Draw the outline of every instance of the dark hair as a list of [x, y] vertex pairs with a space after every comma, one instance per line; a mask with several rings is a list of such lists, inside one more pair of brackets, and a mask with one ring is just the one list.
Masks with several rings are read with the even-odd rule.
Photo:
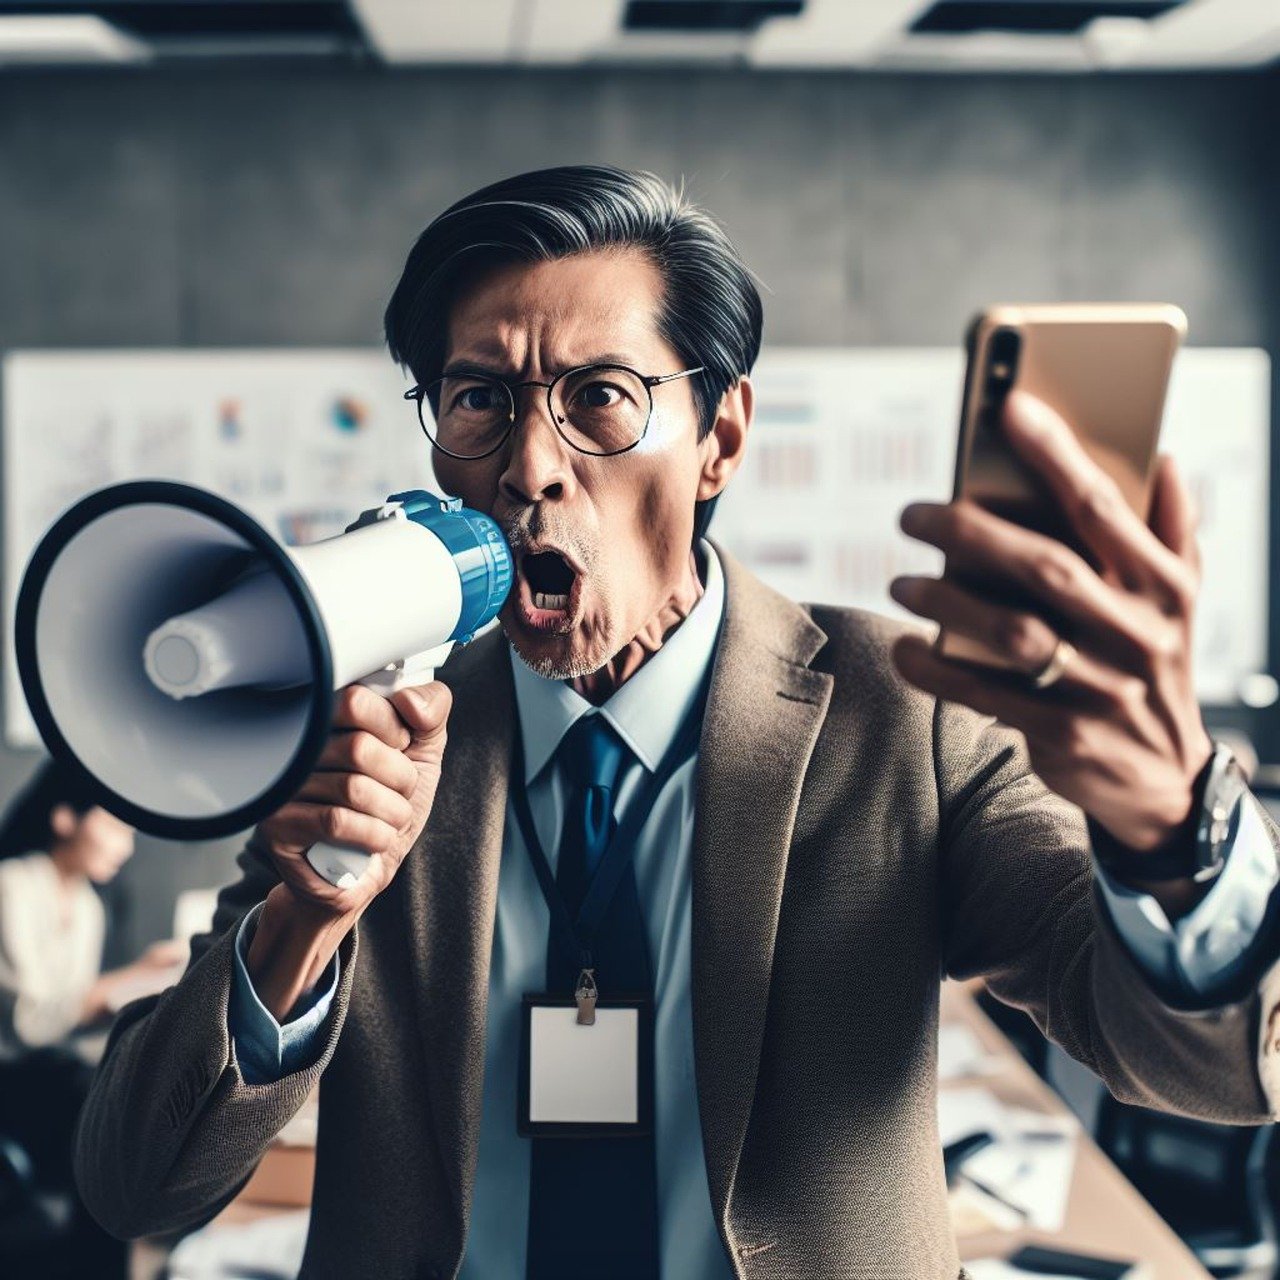
[[55, 839], [50, 822], [52, 811], [61, 803], [69, 806], [80, 816], [101, 802], [88, 785], [57, 761], [50, 761], [41, 767], [13, 801], [0, 820], [0, 860], [35, 851], [48, 851]]
[[[549, 260], [600, 249], [637, 249], [648, 255], [661, 272], [665, 287], [658, 324], [664, 337], [689, 365], [703, 365], [706, 371], [692, 380], [701, 439], [711, 430], [721, 397], [754, 367], [762, 336], [762, 307], [758, 290], [727, 234], [712, 217], [655, 175], [605, 166], [578, 165], [534, 171], [500, 181], [463, 198], [437, 217], [416, 240], [385, 313], [385, 335], [391, 355], [422, 385], [439, 377], [445, 354], [448, 311], [461, 288], [488, 269], [508, 262]], [[716, 501], [698, 503], [696, 537], [704, 533]]]

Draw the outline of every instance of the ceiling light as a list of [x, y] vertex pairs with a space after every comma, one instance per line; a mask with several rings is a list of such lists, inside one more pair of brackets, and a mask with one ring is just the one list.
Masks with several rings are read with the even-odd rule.
[[143, 61], [151, 55], [147, 46], [125, 35], [103, 19], [87, 15], [54, 15], [48, 16], [0, 15], [0, 64], [51, 64]]

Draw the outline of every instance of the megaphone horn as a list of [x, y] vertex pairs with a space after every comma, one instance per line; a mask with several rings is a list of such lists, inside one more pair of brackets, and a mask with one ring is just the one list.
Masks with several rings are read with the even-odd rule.
[[[33, 554], [18, 593], [15, 654], [29, 706], [47, 747], [94, 783], [108, 809], [145, 832], [176, 839], [214, 838], [248, 827], [287, 802], [314, 768], [330, 730], [334, 690], [359, 679], [382, 693], [429, 679], [455, 643], [463, 643], [496, 616], [510, 589], [513, 571], [508, 545], [491, 517], [420, 490], [398, 494], [362, 515], [345, 534], [300, 548], [285, 548], [238, 506], [202, 489], [170, 482], [143, 480], [102, 489], [76, 504], [53, 525]], [[320, 844], [307, 854], [313, 866], [335, 885], [361, 873], [366, 854]]]

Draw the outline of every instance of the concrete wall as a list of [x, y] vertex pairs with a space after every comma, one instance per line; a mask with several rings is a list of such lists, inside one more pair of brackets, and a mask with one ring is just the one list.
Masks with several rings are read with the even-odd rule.
[[[439, 208], [477, 185], [520, 169], [573, 161], [610, 161], [685, 177], [698, 197], [721, 215], [766, 287], [766, 340], [786, 344], [952, 343], [975, 306], [993, 299], [1176, 299], [1190, 314], [1195, 343], [1265, 345], [1280, 356], [1280, 259], [1272, 242], [1277, 190], [1269, 164], [1280, 115], [1280, 77], [961, 78], [762, 75], [704, 71], [567, 73], [216, 68], [210, 70], [0, 74], [0, 347], [73, 345], [310, 345], [378, 342], [380, 313], [412, 238]], [[134, 892], [134, 942], [164, 933], [175, 887], [215, 881], [229, 870], [227, 847], [176, 850], [146, 840], [126, 873]], [[21, 782], [35, 758], [0, 750], [0, 802]]]

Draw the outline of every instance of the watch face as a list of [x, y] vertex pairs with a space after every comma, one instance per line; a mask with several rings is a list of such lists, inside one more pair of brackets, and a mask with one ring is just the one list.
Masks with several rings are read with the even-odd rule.
[[1224, 864], [1226, 848], [1240, 801], [1247, 789], [1247, 781], [1244, 772], [1229, 747], [1219, 742], [1215, 748], [1201, 801], [1200, 816], [1197, 832], [1197, 861], [1201, 869], [1195, 878], [1200, 881], [1218, 874]]

